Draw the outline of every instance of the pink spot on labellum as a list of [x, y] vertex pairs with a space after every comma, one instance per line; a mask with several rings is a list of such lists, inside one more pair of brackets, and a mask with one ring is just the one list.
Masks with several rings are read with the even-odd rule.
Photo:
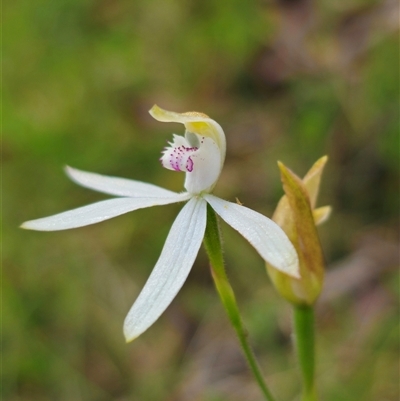
[[163, 155], [161, 158], [161, 162], [164, 167], [175, 171], [192, 172], [194, 167], [194, 163], [192, 157], [196, 153], [198, 149], [197, 147], [193, 147], [187, 146], [180, 144], [179, 145], [175, 143], [176, 141], [172, 142], [174, 143], [170, 143], [171, 146], [163, 150]]
[[188, 172], [192, 172], [193, 170], [193, 165], [194, 165], [193, 161], [191, 157], [189, 157], [187, 161], [186, 168], [186, 169]]

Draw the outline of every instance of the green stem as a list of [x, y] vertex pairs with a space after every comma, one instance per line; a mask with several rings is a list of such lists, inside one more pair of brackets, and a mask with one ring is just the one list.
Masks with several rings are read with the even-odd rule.
[[302, 375], [303, 385], [303, 391], [301, 401], [316, 401], [317, 399], [314, 380], [315, 374], [315, 357], [314, 314], [314, 310], [312, 306], [295, 306], [294, 309], [295, 346], [297, 350], [298, 361]]
[[265, 382], [261, 371], [248, 341], [247, 332], [243, 324], [233, 290], [229, 283], [225, 270], [222, 249], [221, 239], [217, 217], [213, 209], [208, 204], [207, 209], [207, 225], [204, 239], [204, 243], [210, 262], [212, 275], [218, 293], [232, 325], [237, 335], [242, 348], [251, 370], [266, 400], [271, 401], [275, 401]]

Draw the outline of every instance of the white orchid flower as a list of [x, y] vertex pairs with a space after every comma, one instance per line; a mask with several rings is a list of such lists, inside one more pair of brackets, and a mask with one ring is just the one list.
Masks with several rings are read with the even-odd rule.
[[170, 304], [184, 283], [193, 265], [203, 239], [206, 227], [207, 201], [218, 215], [247, 239], [254, 247], [265, 261], [279, 270], [293, 277], [299, 277], [297, 253], [281, 228], [270, 219], [246, 207], [220, 199], [210, 194], [219, 176], [225, 159], [226, 143], [224, 133], [220, 125], [202, 113], [191, 112], [182, 114], [166, 111], [155, 105], [149, 112], [158, 121], [183, 123], [186, 129], [185, 136], [174, 135], [173, 140], [163, 152], [161, 163], [165, 168], [186, 173], [184, 186], [187, 192], [177, 193], [143, 182], [85, 172], [68, 167], [66, 171], [70, 178], [82, 186], [119, 197], [96, 203], [52, 216], [26, 222], [21, 227], [28, 229], [46, 231], [62, 230], [80, 227], [100, 222], [128, 212], [142, 208], [179, 202], [188, 201], [178, 215], [170, 231], [160, 256], [147, 282], [129, 312], [124, 323], [124, 332], [127, 342], [135, 339], [153, 324]]

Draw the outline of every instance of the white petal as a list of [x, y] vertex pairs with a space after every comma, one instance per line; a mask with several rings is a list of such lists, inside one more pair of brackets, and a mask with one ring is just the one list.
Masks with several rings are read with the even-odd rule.
[[165, 189], [148, 183], [116, 177], [107, 176], [94, 173], [86, 172], [66, 166], [65, 170], [68, 176], [74, 181], [82, 186], [101, 192], [117, 196], [130, 197], [169, 197], [177, 195], [173, 192]]
[[184, 193], [182, 194], [176, 194], [172, 197], [156, 198], [119, 198], [107, 200], [99, 202], [51, 216], [34, 220], [28, 221], [22, 224], [21, 228], [43, 231], [54, 231], [75, 228], [85, 226], [103, 221], [120, 215], [132, 211], [143, 208], [159, 205], [163, 205], [183, 201], [190, 198], [190, 194]]
[[294, 277], [299, 277], [299, 270], [297, 253], [291, 242], [281, 228], [271, 220], [257, 212], [243, 206], [228, 202], [209, 194], [203, 196], [210, 204], [220, 217], [246, 238], [254, 247], [265, 260], [279, 270]]
[[204, 199], [195, 197], [190, 200], [180, 212], [172, 226], [159, 259], [143, 289], [130, 310], [124, 322], [124, 332], [127, 342], [136, 338], [154, 323], [170, 304], [184, 283], [192, 267], [202, 242], [204, 235], [206, 223], [206, 203]]

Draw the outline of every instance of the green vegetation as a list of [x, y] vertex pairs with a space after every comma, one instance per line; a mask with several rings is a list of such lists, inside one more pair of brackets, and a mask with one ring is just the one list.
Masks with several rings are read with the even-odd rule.
[[[48, 233], [22, 231], [17, 227], [24, 221], [49, 215], [103, 199], [107, 196], [77, 187], [61, 171], [65, 164], [84, 170], [141, 180], [179, 191], [182, 187], [183, 175], [163, 169], [157, 161], [166, 140], [183, 127], [156, 123], [146, 112], [155, 103], [169, 110], [205, 112], [222, 125], [227, 137], [227, 162], [214, 193], [223, 198], [242, 203], [270, 217], [282, 193], [277, 159], [301, 176], [323, 154], [329, 155], [318, 205], [332, 204], [334, 214], [319, 230], [327, 264], [326, 285], [316, 310], [317, 386], [321, 401], [394, 401], [399, 398], [398, 375], [399, 329], [398, 253], [399, 159], [399, 41], [396, 2], [367, 0], [305, 2], [300, 0], [270, 2], [246, 1], [19, 0], [3, 4], [3, 345], [2, 398], [12, 401], [168, 401], [213, 401], [260, 400], [260, 393], [248, 371], [233, 332], [214, 289], [205, 252], [201, 250], [189, 279], [169, 309], [148, 332], [127, 346], [121, 333], [124, 318], [155, 263], [180, 204], [141, 210], [95, 225], [71, 231]], [[282, 401], [299, 399], [300, 387], [291, 341], [291, 307], [275, 293], [266, 273], [263, 261], [245, 241], [227, 225], [222, 224], [226, 268], [258, 359], [274, 394]]]

